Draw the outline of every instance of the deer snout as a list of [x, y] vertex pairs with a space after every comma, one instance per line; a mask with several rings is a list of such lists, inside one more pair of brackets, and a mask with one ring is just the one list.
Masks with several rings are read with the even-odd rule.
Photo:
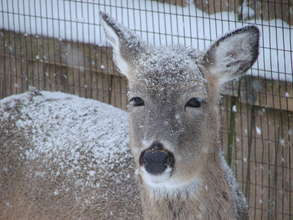
[[147, 149], [142, 152], [139, 160], [140, 166], [144, 166], [145, 170], [149, 173], [153, 175], [158, 175], [163, 173], [168, 167], [173, 169], [175, 161], [173, 154], [164, 148], [162, 144], [158, 142], [155, 142]]

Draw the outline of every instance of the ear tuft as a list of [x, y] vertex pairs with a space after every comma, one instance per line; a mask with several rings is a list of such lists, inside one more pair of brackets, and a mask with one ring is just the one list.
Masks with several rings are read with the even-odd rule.
[[253, 26], [247, 26], [237, 30], [226, 35], [215, 42], [208, 50], [204, 56], [202, 60], [201, 64], [208, 73], [209, 74], [213, 75], [218, 79], [220, 84], [222, 84], [226, 82], [234, 79], [242, 75], [253, 65], [256, 60], [258, 56], [259, 46], [259, 31], [257, 27]]

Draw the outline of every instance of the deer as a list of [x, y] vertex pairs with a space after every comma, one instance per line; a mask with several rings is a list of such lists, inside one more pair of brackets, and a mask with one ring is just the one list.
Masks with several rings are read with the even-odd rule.
[[247, 26], [236, 30], [215, 41], [206, 52], [199, 52], [192, 48], [180, 46], [158, 47], [149, 46], [129, 30], [102, 11], [100, 15], [107, 39], [113, 49], [113, 60], [122, 74], [127, 77], [129, 84], [129, 103], [128, 107], [129, 115], [129, 145], [134, 158], [140, 192], [143, 215], [145, 220], [202, 220], [236, 220], [248, 218], [248, 208], [244, 197], [236, 183], [235, 178], [224, 159], [220, 146], [220, 131], [219, 106], [220, 90], [226, 82], [240, 77], [252, 66], [258, 57], [259, 43], [259, 29], [254, 26]]
[[[156, 47], [148, 45], [132, 32], [105, 13], [101, 12], [100, 17], [108, 41], [113, 48], [113, 59], [120, 71], [129, 80], [128, 105], [128, 113], [92, 100], [85, 100], [68, 94], [52, 93], [37, 90], [0, 100], [0, 219], [41, 220], [79, 220], [83, 219], [116, 220], [241, 220], [248, 219], [248, 206], [231, 170], [225, 161], [221, 148], [219, 105], [220, 91], [224, 84], [245, 74], [257, 59], [259, 43], [259, 30], [251, 25], [234, 31], [215, 41], [206, 51], [200, 52], [190, 47], [180, 46]], [[115, 143], [109, 140], [115, 138]]]

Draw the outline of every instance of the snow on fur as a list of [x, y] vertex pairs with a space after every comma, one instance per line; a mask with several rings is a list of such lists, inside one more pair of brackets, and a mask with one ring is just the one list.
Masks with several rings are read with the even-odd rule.
[[163, 47], [153, 48], [150, 53], [142, 54], [142, 56], [138, 58], [137, 65], [140, 68], [137, 72], [137, 79], [146, 79], [147, 87], [150, 88], [170, 89], [177, 88], [187, 88], [195, 85], [199, 86], [200, 90], [204, 91], [204, 88], [202, 84], [206, 83], [206, 81], [202, 75], [195, 74], [196, 71], [200, 72], [198, 67], [196, 64], [197, 60], [201, 55], [201, 53], [193, 49], [185, 47], [177, 46], [172, 47]]
[[0, 117], [2, 121], [7, 120], [12, 120], [14, 116], [10, 115], [6, 108], [13, 108], [17, 105], [21, 107], [19, 112], [20, 116], [15, 123], [18, 129], [22, 131], [27, 138], [31, 140], [31, 146], [27, 147], [25, 154], [26, 160], [36, 160], [43, 157], [47, 160], [52, 160], [59, 165], [60, 171], [66, 171], [69, 175], [82, 170], [80, 161], [86, 152], [92, 152], [96, 164], [91, 164], [92, 168], [88, 170], [88, 174], [85, 179], [76, 177], [76, 181], [83, 185], [89, 184], [95, 186], [93, 181], [97, 171], [96, 167], [105, 170], [110, 170], [118, 164], [122, 165], [124, 160], [130, 160], [131, 158], [128, 147], [127, 124], [127, 113], [121, 110], [100, 102], [58, 92], [36, 92], [36, 91], [8, 97], [0, 101]]
[[126, 212], [129, 219], [140, 219], [141, 211], [139, 192], [135, 183], [134, 162], [128, 146], [128, 136], [127, 113], [104, 103], [59, 92], [49, 92], [33, 90], [27, 93], [11, 96], [0, 101], [0, 219], [30, 219], [35, 220], [42, 219], [49, 214], [49, 219], [114, 219], [125, 219]]
[[[139, 196], [133, 176], [134, 172], [133, 159], [128, 148], [128, 142], [127, 113], [123, 111], [103, 103], [96, 101], [58, 92], [33, 91], [0, 99], [0, 123], [15, 123], [16, 127], [24, 136], [27, 142], [19, 142], [29, 146], [18, 146], [25, 151], [23, 157], [28, 167], [32, 167], [35, 162], [39, 160], [44, 167], [37, 166], [37, 169], [33, 168], [27, 173], [29, 184], [32, 188], [28, 190], [28, 196], [40, 195], [42, 191], [41, 201], [48, 200], [53, 204], [50, 196], [63, 198], [67, 191], [72, 191], [76, 201], [82, 200], [78, 207], [97, 209], [97, 201], [105, 201], [105, 207], [100, 208], [101, 214], [97, 219], [112, 219], [108, 216], [101, 216], [102, 210], [108, 207], [107, 201], [117, 201], [118, 206], [113, 208], [110, 215], [118, 216], [126, 212], [132, 213], [131, 219], [140, 215]], [[225, 175], [234, 194], [238, 208], [245, 208], [245, 202], [231, 171], [222, 157], [222, 165], [225, 171]], [[50, 188], [42, 185], [34, 185], [34, 179], [43, 178], [47, 185], [50, 176], [59, 176], [61, 172], [65, 176], [64, 180]], [[67, 185], [67, 178], [72, 178], [75, 186]], [[9, 168], [1, 167], [0, 176], [5, 172], [9, 172]], [[11, 137], [10, 133], [17, 132], [9, 130], [2, 136]], [[0, 151], [0, 159], [6, 148], [3, 145], [4, 151]], [[128, 202], [127, 207], [119, 205]], [[130, 207], [131, 211], [124, 211]], [[37, 193], [31, 191], [37, 189]], [[50, 208], [46, 205], [41, 207]]]

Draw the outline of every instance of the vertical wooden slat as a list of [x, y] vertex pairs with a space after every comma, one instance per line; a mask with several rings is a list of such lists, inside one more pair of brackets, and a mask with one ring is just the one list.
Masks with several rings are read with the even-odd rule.
[[[251, 137], [249, 135], [249, 126], [251, 122], [251, 118], [249, 112], [251, 107], [247, 104], [238, 102], [237, 106], [242, 105], [242, 112], [237, 111], [236, 116], [236, 140], [240, 140], [240, 134], [243, 135], [241, 141], [236, 141], [236, 145], [232, 147], [237, 153], [233, 159], [232, 164], [237, 162], [237, 178], [241, 184], [246, 187], [250, 184], [248, 193], [250, 209], [250, 219], [280, 219], [291, 220], [289, 215], [292, 211], [293, 207], [289, 207], [289, 201], [293, 196], [293, 186], [290, 177], [293, 173], [292, 167], [293, 163], [289, 164], [290, 156], [292, 159], [292, 131], [292, 127], [282, 125], [281, 122], [285, 119], [289, 120], [288, 125], [293, 125], [292, 113], [274, 109], [265, 109], [261, 107], [257, 107], [255, 113], [255, 126], [250, 129], [254, 130]], [[241, 114], [248, 116], [241, 125], [240, 120]], [[227, 117], [223, 114], [223, 120], [224, 130], [227, 123]], [[226, 143], [227, 133], [225, 130], [224, 135], [224, 149], [227, 148]], [[248, 164], [249, 166], [249, 184], [247, 178]], [[241, 142], [245, 147], [241, 153]], [[248, 150], [251, 146], [251, 153], [249, 158]], [[245, 169], [241, 169], [239, 164], [243, 164]], [[231, 97], [225, 97], [227, 103]], [[227, 112], [226, 108], [223, 112]]]

